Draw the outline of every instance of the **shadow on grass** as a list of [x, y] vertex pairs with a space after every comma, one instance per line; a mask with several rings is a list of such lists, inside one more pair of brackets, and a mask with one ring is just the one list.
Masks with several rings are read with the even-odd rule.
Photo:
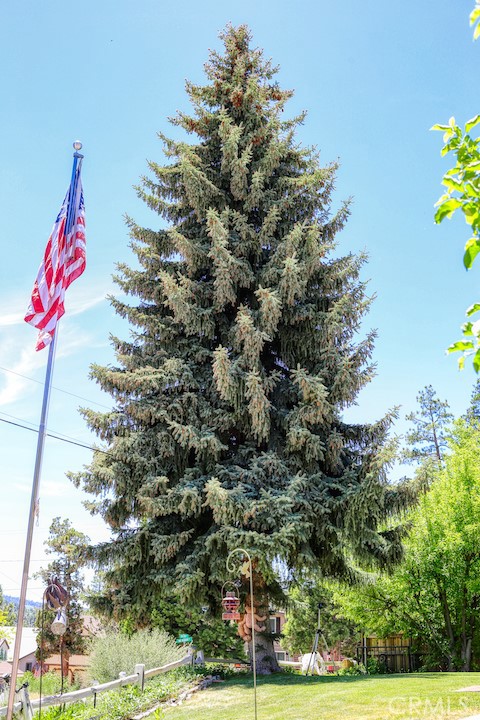
[[[433, 681], [443, 679], [447, 676], [459, 677], [459, 673], [407, 673], [375, 675], [341, 676], [329, 675], [331, 676], [304, 676], [281, 672], [266, 676], [257, 676], [257, 686], [267, 685], [286, 686], [334, 685], [361, 683], [368, 683], [374, 681], [403, 681], [408, 681], [417, 679]], [[246, 691], [253, 688], [253, 674], [243, 674], [236, 677], [229, 678], [223, 682], [211, 686], [211, 690], [220, 690], [227, 685], [231, 687], [243, 687]]]

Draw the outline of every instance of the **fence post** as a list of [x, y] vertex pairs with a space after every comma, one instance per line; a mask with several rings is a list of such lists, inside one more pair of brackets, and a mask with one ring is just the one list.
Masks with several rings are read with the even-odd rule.
[[201, 650], [196, 651], [195, 664], [200, 665], [205, 665], [204, 652]]
[[134, 670], [135, 673], [138, 674], [138, 679], [137, 683], [143, 693], [144, 690], [145, 678], [145, 665], [143, 664], [136, 664]]
[[193, 647], [191, 646], [187, 646], [186, 651], [190, 659], [188, 664], [192, 666], [193, 666], [194, 662], [195, 652]]
[[19, 691], [20, 700], [22, 704], [22, 710], [21, 710], [24, 720], [32, 720], [33, 716], [32, 707], [30, 701], [27, 684], [23, 684]]

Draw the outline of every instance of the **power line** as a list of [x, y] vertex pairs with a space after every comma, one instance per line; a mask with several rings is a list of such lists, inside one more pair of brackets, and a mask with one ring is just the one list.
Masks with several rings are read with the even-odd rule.
[[[107, 406], [103, 404], [89, 399], [58, 387], [52, 385], [52, 389], [62, 393], [76, 398], [84, 401], [90, 404], [93, 404], [111, 411], [111, 406]], [[44, 386], [45, 383], [36, 379], [22, 374], [7, 368], [0, 366], [0, 370], [12, 374], [40, 385]]]
[[37, 431], [37, 424], [27, 420], [23, 420], [15, 416], [0, 410], [0, 414], [27, 425], [31, 425], [33, 427], [31, 428], [27, 428]]
[[[53, 433], [47, 432], [44, 434], [48, 437], [59, 440], [63, 442], [88, 449], [94, 452], [99, 452], [107, 455], [111, 455], [113, 454], [105, 450], [82, 443], [73, 439], [68, 439], [68, 436], [63, 436]], [[39, 430], [33, 427], [23, 424], [23, 421], [17, 422], [0, 417], [0, 422], [4, 422], [4, 423], [34, 432], [38, 434]]]
[[[0, 415], [3, 415], [17, 421], [22, 424], [34, 426], [31, 428], [26, 429], [31, 429], [38, 433], [37, 424], [31, 422], [17, 417], [8, 413], [0, 411]], [[67, 435], [58, 431], [51, 431], [56, 434], [50, 436], [60, 439], [64, 438], [73, 442], [74, 443], [79, 443], [80, 441], [76, 438]]]

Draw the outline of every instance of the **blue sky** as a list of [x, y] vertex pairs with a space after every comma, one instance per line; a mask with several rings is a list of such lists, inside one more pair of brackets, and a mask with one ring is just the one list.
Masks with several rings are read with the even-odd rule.
[[[115, 317], [104, 295], [115, 290], [111, 277], [117, 261], [132, 261], [123, 213], [155, 228], [159, 222], [137, 198], [133, 187], [146, 170], [146, 160], [162, 161], [157, 131], [173, 132], [166, 119], [178, 109], [188, 110], [184, 80], [202, 81], [209, 48], [220, 48], [218, 33], [228, 22], [249, 24], [255, 41], [280, 66], [279, 83], [297, 91], [286, 112], [290, 115], [309, 110], [298, 140], [318, 147], [324, 163], [340, 158], [336, 202], [353, 195], [353, 215], [339, 239], [339, 252], [367, 250], [370, 258], [363, 275], [376, 298], [365, 326], [379, 329], [376, 349], [377, 377], [361, 395], [349, 417], [359, 421], [375, 420], [392, 407], [400, 404], [402, 417], [415, 407], [415, 395], [430, 383], [457, 415], [465, 411], [475, 378], [470, 367], [459, 374], [455, 358], [445, 356], [445, 347], [458, 338], [465, 308], [480, 297], [478, 267], [466, 274], [461, 261], [468, 229], [459, 218], [435, 227], [432, 208], [441, 192], [440, 177], [450, 165], [440, 157], [441, 135], [428, 129], [453, 115], [462, 123], [480, 111], [477, 95], [480, 43], [474, 44], [467, 19], [474, 0], [420, 0], [407, 2], [307, 0], [303, 2], [270, 1], [165, 3], [151, 0], [86, 0], [80, 5], [48, 0], [39, 4], [28, 0], [4, 6], [0, 28], [0, 52], [3, 57], [0, 176], [2, 265], [0, 295], [0, 419], [34, 426], [38, 424], [47, 353], [35, 353], [35, 331], [22, 320], [44, 247], [69, 182], [73, 139], [83, 141], [88, 254], [87, 270], [67, 293], [67, 314], [61, 322], [48, 428], [88, 445], [93, 441], [76, 409], [81, 405], [110, 404], [88, 377], [90, 362], [114, 362], [107, 334], [129, 335], [126, 323]], [[0, 528], [0, 583], [7, 594], [18, 594], [36, 445], [36, 433], [0, 422], [2, 509]], [[82, 495], [64, 476], [90, 461], [89, 450], [47, 438], [40, 492], [40, 513], [32, 551], [32, 572], [46, 561], [43, 545], [52, 516], [69, 517], [74, 525], [97, 540], [107, 536], [100, 522], [82, 510]], [[37, 580], [30, 581], [29, 596], [35, 598], [42, 592]], [[404, 432], [405, 424], [399, 421], [396, 432]]]

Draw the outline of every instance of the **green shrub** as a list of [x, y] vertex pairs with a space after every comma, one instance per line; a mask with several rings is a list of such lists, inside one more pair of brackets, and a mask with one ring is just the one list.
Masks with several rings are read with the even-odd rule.
[[[364, 675], [368, 672], [363, 664], [357, 664], [347, 668], [340, 668], [337, 673], [338, 676], [353, 676]], [[369, 674], [374, 674], [373, 672]]]
[[281, 672], [286, 674], [295, 675], [301, 675], [301, 668], [298, 668], [294, 666], [285, 665], [281, 667]]
[[[156, 677], [146, 683], [143, 694], [138, 686], [127, 686], [98, 695], [95, 709], [91, 701], [64, 706], [57, 706], [42, 710], [42, 720], [126, 720], [138, 713], [146, 710], [161, 701], [165, 701], [177, 695], [187, 685], [199, 675], [198, 669], [187, 667], [181, 667]], [[163, 718], [161, 709], [152, 717]], [[33, 717], [38, 720], [38, 713]]]
[[215, 658], [245, 658], [244, 643], [238, 635], [236, 624], [223, 622], [220, 618], [203, 611], [201, 607], [185, 607], [181, 605], [173, 598], [159, 600], [157, 607], [152, 613], [151, 619], [152, 627], [157, 627], [166, 631], [175, 636], [181, 633], [189, 633], [193, 638], [193, 642], [196, 647], [204, 652], [205, 656]]
[[147, 669], [158, 667], [179, 659], [185, 655], [185, 648], [179, 648], [172, 637], [162, 630], [155, 629], [153, 630], [140, 630], [128, 636], [122, 633], [112, 632], [103, 637], [96, 638], [92, 643], [90, 659], [89, 680], [96, 680], [101, 683], [116, 679], [121, 671], [132, 674], [137, 663], [143, 663]]
[[[42, 683], [42, 696], [55, 695], [61, 691], [61, 677], [59, 673], [53, 671], [49, 671], [42, 676], [41, 685]], [[27, 671], [22, 676], [21, 681], [28, 683], [28, 690], [30, 694], [40, 694], [40, 678], [34, 676], [32, 672]], [[78, 683], [71, 683], [64, 677], [64, 692], [78, 688]]]
[[388, 670], [385, 662], [374, 657], [370, 657], [367, 661], [367, 665], [366, 669], [368, 674], [370, 675], [383, 674], [387, 674]]
[[223, 679], [228, 679], [234, 677], [236, 677], [240, 674], [246, 674], [250, 673], [250, 670], [246, 668], [237, 668], [231, 664], [221, 663], [206, 663], [202, 670], [203, 670], [203, 674], [218, 676]]

